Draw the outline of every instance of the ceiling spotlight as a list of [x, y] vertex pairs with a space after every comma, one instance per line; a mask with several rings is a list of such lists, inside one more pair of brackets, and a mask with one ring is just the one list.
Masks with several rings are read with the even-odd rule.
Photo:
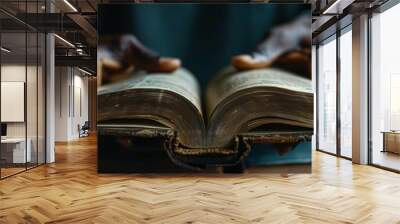
[[8, 53], [12, 52], [11, 51], [11, 50], [4, 47], [1, 47], [1, 49], [0, 47], [1, 51]]
[[75, 44], [74, 46], [73, 44], [62, 37], [56, 34], [53, 35], [63, 42], [69, 46], [73, 48], [75, 48]]
[[84, 55], [83, 49], [79, 48], [77, 48], [76, 51], [78, 55]]

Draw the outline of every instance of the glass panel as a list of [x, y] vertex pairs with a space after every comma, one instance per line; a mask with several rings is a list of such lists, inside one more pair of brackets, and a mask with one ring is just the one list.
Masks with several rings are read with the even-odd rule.
[[371, 90], [371, 117], [372, 163], [393, 169], [400, 170], [400, 105], [399, 101], [400, 91], [400, 64], [398, 58], [398, 52], [400, 52], [400, 45], [398, 41], [400, 38], [400, 33], [396, 28], [400, 19], [400, 5], [396, 5], [390, 9], [380, 14], [374, 15], [371, 20], [372, 32], [372, 42], [371, 55], [372, 59]]
[[341, 144], [340, 149], [343, 156], [351, 158], [352, 156], [352, 37], [351, 26], [350, 30], [340, 36], [340, 70], [340, 109], [341, 133], [340, 140]]
[[[2, 103], [0, 108], [2, 116], [2, 141], [0, 145], [0, 177], [3, 178], [10, 175], [45, 162], [45, 72], [44, 68], [45, 62], [45, 35], [34, 30], [19, 20], [10, 17], [0, 11], [0, 19], [6, 19], [7, 23], [0, 23], [1, 56], [0, 60], [1, 70]], [[25, 20], [24, 12], [33, 13], [43, 13], [45, 10], [45, 0], [38, 1], [1, 1], [0, 6], [10, 12], [20, 12], [15, 15], [22, 20]]]
[[27, 56], [28, 61], [27, 66], [27, 97], [26, 101], [27, 105], [27, 138], [28, 150], [30, 147], [30, 157], [28, 160], [28, 167], [32, 167], [37, 165], [37, 161], [38, 153], [37, 155], [38, 146], [37, 142], [38, 122], [37, 115], [38, 117], [38, 109], [37, 105], [38, 91], [37, 85], [38, 77], [38, 55], [37, 57], [38, 51], [37, 47], [38, 43], [38, 37], [36, 32], [27, 33], [28, 42], [27, 40], [28, 47]]
[[[26, 85], [27, 91], [26, 95], [27, 99], [26, 98], [27, 124], [27, 149], [31, 151], [30, 156], [28, 160], [27, 167], [29, 168], [37, 166], [38, 160], [38, 137], [37, 139], [38, 131], [38, 64], [39, 60], [38, 55], [38, 34], [35, 30], [27, 29], [27, 76]], [[26, 9], [27, 13], [37, 13], [39, 10], [38, 1], [27, 2], [28, 5]], [[30, 22], [36, 23], [38, 21], [32, 21], [38, 17], [33, 17]]]
[[38, 136], [38, 164], [42, 164], [45, 163], [45, 86], [45, 60], [46, 56], [45, 51], [45, 35], [41, 33], [38, 36], [39, 39], [38, 44], [38, 75], [37, 79], [38, 83]]
[[318, 111], [318, 149], [325, 151], [332, 153], [336, 153], [336, 73], [336, 40], [334, 35], [331, 40], [327, 42], [320, 45], [318, 49]]
[[317, 134], [316, 131], [317, 113], [316, 115], [317, 107], [316, 87], [317, 81], [316, 82], [317, 69], [317, 65], [316, 61], [317, 57], [316, 49], [317, 49], [316, 45], [312, 45], [312, 56], [311, 54], [312, 60], [312, 84], [314, 95], [313, 101], [314, 99], [313, 106], [314, 113], [313, 116], [313, 122], [314, 126], [312, 140], [312, 149], [315, 150], [316, 148], [316, 138]]
[[2, 44], [1, 57], [1, 119], [4, 132], [2, 133], [1, 148], [1, 169], [2, 177], [8, 176], [21, 171], [25, 170], [26, 162], [30, 160], [30, 153], [32, 152], [26, 150], [26, 130], [25, 107], [26, 75], [26, 32], [12, 33], [2, 33], [1, 35], [1, 46]]

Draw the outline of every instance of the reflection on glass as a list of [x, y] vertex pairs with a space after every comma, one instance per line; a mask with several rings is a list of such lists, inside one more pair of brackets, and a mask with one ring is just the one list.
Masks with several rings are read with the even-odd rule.
[[332, 37], [332, 40], [326, 43], [319, 46], [318, 51], [318, 113], [318, 148], [321, 150], [333, 153], [336, 153], [336, 42], [335, 37]]
[[341, 147], [340, 145], [341, 155], [350, 158], [352, 157], [352, 34], [351, 30], [347, 31], [347, 32], [341, 35], [340, 40], [340, 99], [340, 125], [341, 129], [340, 134], [341, 134], [340, 139]]
[[393, 169], [400, 170], [400, 105], [399, 101], [400, 97], [400, 64], [398, 58], [398, 54], [400, 51], [400, 43], [399, 45], [400, 33], [396, 28], [400, 19], [400, 5], [397, 5], [382, 13], [374, 15], [371, 21], [372, 29], [372, 52], [371, 97], [371, 119], [372, 123], [371, 127], [372, 141], [372, 163]]

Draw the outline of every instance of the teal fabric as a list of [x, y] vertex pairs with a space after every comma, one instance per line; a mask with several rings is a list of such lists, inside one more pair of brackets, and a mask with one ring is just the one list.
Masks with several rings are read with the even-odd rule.
[[311, 157], [312, 159], [311, 150], [311, 141], [307, 141], [299, 144], [292, 150], [287, 153], [283, 155], [279, 155], [277, 151], [273, 145], [264, 144], [254, 145], [249, 155], [246, 159], [246, 163], [251, 166], [252, 165], [271, 165], [294, 164], [311, 164]]
[[271, 28], [277, 25], [294, 19], [302, 13], [310, 13], [310, 5], [298, 4], [118, 4], [114, 5], [99, 5], [98, 14], [98, 29], [100, 35], [132, 33], [148, 47], [158, 52], [162, 55], [178, 57], [182, 60], [184, 66], [195, 74], [203, 87], [222, 68], [229, 64], [232, 56], [238, 54], [251, 52]]

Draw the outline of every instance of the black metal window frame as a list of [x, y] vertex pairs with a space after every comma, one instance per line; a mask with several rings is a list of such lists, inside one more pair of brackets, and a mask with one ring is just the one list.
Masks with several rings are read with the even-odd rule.
[[[316, 74], [315, 76], [316, 80], [315, 84], [316, 88], [315, 97], [316, 95], [316, 135], [315, 133], [316, 149], [317, 151], [349, 160], [352, 160], [352, 158], [342, 155], [341, 150], [341, 130], [340, 107], [340, 79], [341, 75], [340, 58], [340, 37], [344, 34], [348, 32], [352, 32], [351, 23], [346, 26], [342, 28], [337, 28], [335, 33], [318, 42], [316, 45], [316, 51], [315, 53], [316, 57], [315, 62], [316, 66], [315, 70]], [[336, 67], [336, 84], [335, 82], [336, 88], [336, 152], [334, 153], [324, 150], [319, 147], [319, 128], [320, 130], [319, 123], [319, 104], [320, 100], [319, 93], [320, 93], [319, 86], [320, 79], [319, 68], [319, 48], [322, 43], [326, 43], [332, 41], [336, 41], [336, 61], [335, 59]]]
[[[394, 172], [400, 173], [400, 170], [395, 169], [377, 164], [373, 163], [373, 153], [372, 130], [372, 84], [372, 40], [372, 33], [371, 22], [374, 13], [382, 13], [398, 4], [400, 4], [400, 0], [390, 0], [376, 8], [366, 11], [368, 15], [367, 46], [368, 47], [367, 52], [367, 81], [368, 85], [367, 96], [368, 109], [367, 113], [368, 121], [367, 127], [368, 134], [367, 138], [368, 144], [368, 157], [367, 164], [375, 167]], [[337, 88], [335, 89], [340, 91], [340, 37], [343, 33], [340, 32], [345, 29], [345, 28], [336, 30], [336, 33], [320, 41], [316, 45], [316, 65], [315, 69], [316, 75], [316, 84], [316, 109], [316, 150], [320, 152], [326, 153], [331, 155], [350, 160], [352, 160], [351, 158], [341, 155], [340, 142], [340, 113], [337, 112], [340, 111], [340, 92], [336, 91], [336, 101], [337, 105], [336, 112], [337, 119], [336, 120], [337, 124], [336, 137], [336, 147], [337, 145], [336, 153], [332, 153], [325, 150], [319, 148], [319, 106], [318, 108], [319, 100], [319, 76], [318, 53], [318, 49], [320, 44], [335, 35], [336, 45], [337, 45], [336, 60], [338, 70], [336, 71], [337, 75], [336, 84]]]

